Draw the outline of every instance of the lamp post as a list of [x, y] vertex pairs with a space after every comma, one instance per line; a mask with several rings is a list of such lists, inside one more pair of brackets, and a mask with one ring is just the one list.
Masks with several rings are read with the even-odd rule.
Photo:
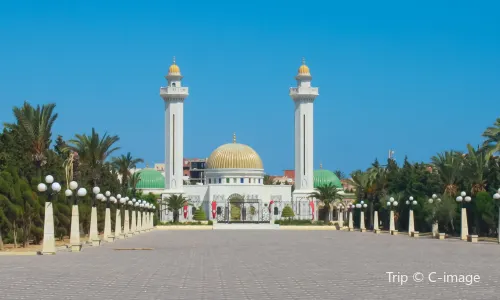
[[438, 222], [436, 218], [436, 207], [441, 201], [441, 199], [435, 194], [434, 194], [428, 199], [428, 203], [432, 205], [433, 203], [432, 216], [433, 223], [432, 226], [432, 233], [433, 237], [438, 238], [439, 236], [439, 229]]
[[374, 210], [374, 215], [373, 220], [374, 224], [373, 225], [373, 231], [375, 234], [379, 234], [381, 232], [379, 227], [379, 223], [378, 212], [377, 210]]
[[337, 207], [338, 211], [338, 219], [339, 227], [340, 229], [344, 227], [344, 221], [343, 217], [345, 216], [343, 216], [344, 210], [343, 212], [344, 206], [341, 204], [340, 203]]
[[398, 206], [398, 201], [397, 201], [392, 197], [390, 197], [388, 203], [387, 201], [387, 206], [390, 210], [390, 225], [389, 230], [391, 235], [397, 235], [398, 231], [395, 228], [394, 212], [394, 208]]
[[354, 230], [353, 221], [353, 211], [355, 207], [354, 203], [353, 205], [352, 203], [349, 207], [348, 205], [349, 209], [349, 213], [348, 228], [349, 231], [353, 231]]
[[[499, 216], [498, 223], [499, 221], [498, 228], [498, 243], [500, 243], [500, 205], [499, 207]], [[493, 197], [494, 200], [500, 200], [500, 188], [496, 191], [498, 192], [494, 194]]]
[[141, 201], [139, 206], [140, 210], [139, 218], [140, 224], [140, 229], [143, 233], [145, 230], [144, 215], [144, 211], [145, 201], [143, 200], [139, 200]]
[[122, 202], [124, 209], [124, 221], [123, 232], [124, 238], [130, 237], [129, 236], [130, 226], [129, 217], [129, 213], [127, 205], [129, 204], [129, 199], [130, 198], [126, 197], [122, 199], [125, 200]]
[[105, 216], [104, 237], [104, 241], [109, 242], [113, 242], [114, 240], [114, 236], [112, 236], [111, 228], [111, 224], [110, 199], [111, 195], [110, 191], [105, 191], [104, 196], [101, 200], [102, 202], [106, 202]]
[[78, 187], [78, 183], [76, 181], [72, 181], [69, 185], [70, 189], [65, 191], [66, 196], [72, 196], [73, 203], [72, 208], [71, 228], [70, 237], [70, 246], [72, 252], [80, 252], [82, 247], [81, 240], [80, 242], [79, 212], [78, 201], [78, 197], [82, 197], [86, 196], [87, 192], [86, 188], [81, 188], [77, 190], [76, 194], [75, 196], [75, 191]]
[[116, 199], [117, 199], [116, 204], [117, 204], [116, 208], [115, 221], [115, 239], [121, 239], [125, 237], [122, 235], [121, 224], [121, 214], [120, 203], [122, 203], [122, 196], [119, 194], [117, 194]]
[[88, 242], [93, 246], [99, 246], [100, 244], [100, 240], [98, 235], [98, 231], [97, 212], [96, 201], [97, 201], [101, 200], [104, 196], [100, 193], [100, 188], [96, 186], [92, 189], [94, 196], [92, 199], [91, 218], [89, 234], [89, 238]]
[[365, 232], [366, 230], [365, 224], [364, 209], [365, 208], [367, 207], [367, 203], [366, 205], [363, 200], [359, 202], [361, 203], [356, 204], [356, 208], [359, 208], [360, 210], [360, 230], [361, 232]]
[[44, 226], [44, 233], [42, 250], [42, 254], [55, 254], [56, 252], [55, 242], [54, 225], [54, 220], [52, 200], [53, 196], [60, 192], [61, 186], [58, 182], [54, 182], [54, 177], [51, 175], [47, 175], [45, 178], [45, 183], [38, 184], [37, 189], [40, 193], [47, 192], [47, 200], [45, 203]]
[[129, 205], [131, 205], [132, 218], [131, 216], [131, 227], [130, 234], [132, 235], [137, 234], [136, 230], [137, 228], [136, 203], [136, 199], [134, 198], [130, 201], [133, 202]]
[[417, 203], [417, 202], [411, 195], [408, 200], [406, 202], [407, 205], [409, 205], [409, 221], [408, 230], [408, 234], [410, 237], [415, 230], [414, 227], [414, 219], [413, 206], [418, 204]]
[[152, 205], [151, 220], [151, 230], [155, 229], [154, 228], [154, 218], [156, 211], [156, 206], [154, 205]]
[[137, 200], [134, 205], [135, 205], [137, 213], [136, 232], [138, 234], [142, 233], [141, 232], [141, 221], [140, 208], [140, 204], [141, 206], [140, 200]]
[[145, 203], [144, 206], [145, 207], [144, 214], [144, 221], [145, 225], [144, 227], [145, 231], [149, 231], [149, 215], [150, 205], [149, 203]]
[[456, 199], [456, 201], [460, 203], [461, 207], [461, 240], [467, 240], [468, 232], [468, 228], [467, 213], [466, 209], [463, 205], [463, 202], [469, 202], [473, 199], [469, 196], [467, 196], [465, 191], [462, 191], [460, 195]]

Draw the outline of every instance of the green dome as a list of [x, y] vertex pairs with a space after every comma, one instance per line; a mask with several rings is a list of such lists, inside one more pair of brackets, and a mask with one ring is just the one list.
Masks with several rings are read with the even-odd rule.
[[139, 189], [164, 189], [165, 187], [165, 179], [163, 175], [158, 171], [154, 169], [144, 169], [140, 171], [139, 172], [139, 176], [140, 180], [137, 184], [136, 188]]
[[320, 170], [314, 170], [313, 174], [314, 182], [314, 188], [318, 188], [317, 187], [326, 185], [331, 184], [338, 188], [343, 189], [342, 183], [341, 182], [337, 176], [331, 171], [323, 169], [318, 169]]

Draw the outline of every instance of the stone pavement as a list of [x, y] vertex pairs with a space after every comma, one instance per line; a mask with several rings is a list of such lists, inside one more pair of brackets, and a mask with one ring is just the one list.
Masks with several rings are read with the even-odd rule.
[[[427, 239], [413, 239], [403, 235], [393, 236], [368, 233], [337, 231], [175, 231], [157, 230], [100, 247], [86, 248], [80, 253], [61, 252], [54, 256], [0, 256], [0, 299], [120, 299], [259, 299], [498, 299], [500, 295], [500, 246], [495, 244], [474, 244], [457, 241], [442, 241]], [[480, 275], [480, 281], [469, 286], [464, 283], [447, 283], [439, 279], [445, 272], [450, 275]], [[119, 247], [152, 247], [152, 251], [114, 251]], [[401, 284], [403, 277], [394, 276], [390, 282], [387, 272], [408, 276], [407, 283]], [[417, 272], [422, 273], [415, 278], [424, 282], [415, 282], [411, 275]], [[429, 272], [437, 272], [430, 277], [437, 282], [430, 282], [428, 276]]]

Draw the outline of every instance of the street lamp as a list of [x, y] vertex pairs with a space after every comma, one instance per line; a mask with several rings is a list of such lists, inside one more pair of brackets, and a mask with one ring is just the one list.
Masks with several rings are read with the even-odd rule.
[[364, 209], [365, 207], [366, 209], [367, 205], [362, 199], [360, 202], [361, 203], [356, 204], [356, 208], [359, 208], [360, 210], [360, 230], [361, 232], [365, 232], [366, 230], [365, 226]]
[[438, 194], [434, 194], [428, 199], [428, 203], [432, 205], [433, 204], [434, 204], [432, 208], [432, 218], [433, 222], [432, 227], [432, 235], [437, 238], [439, 237], [439, 234], [438, 221], [436, 218], [436, 207], [441, 201], [441, 199], [436, 195]]
[[409, 205], [409, 218], [408, 235], [410, 235], [411, 236], [414, 231], [414, 219], [413, 206], [417, 205], [417, 201], [415, 200], [414, 200], [413, 196], [410, 196], [408, 200], [406, 202], [407, 205]]
[[45, 178], [45, 183], [38, 183], [37, 190], [41, 193], [47, 192], [47, 200], [45, 203], [44, 228], [44, 233], [42, 253], [45, 254], [55, 254], [56, 252], [55, 244], [54, 225], [54, 218], [52, 201], [53, 195], [57, 195], [61, 190], [61, 186], [58, 182], [54, 182], [54, 177], [51, 175], [47, 175]]
[[[120, 222], [118, 223], [119, 225], [120, 234], [120, 238], [124, 239], [125, 237], [126, 239], [126, 235], [124, 231], [124, 230], [121, 229], [121, 217], [122, 213], [121, 210], [118, 205], [117, 209], [119, 212]], [[127, 201], [127, 197], [120, 197], [120, 198], [118, 202], [120, 203], [118, 204], [122, 204], [122, 208], [124, 206]], [[126, 212], [124, 209], [124, 213]]]
[[110, 208], [111, 196], [112, 198], [110, 191], [106, 191], [101, 199], [101, 201], [106, 203], [105, 216], [104, 236], [104, 240], [108, 242], [113, 242], [114, 240], [114, 236], [112, 235], [111, 228], [111, 213]]
[[121, 212], [120, 205], [122, 198], [121, 194], [117, 194], [117, 195], [115, 199], [117, 200], [113, 202], [117, 204], [115, 215], [115, 237], [116, 239], [120, 239], [124, 236], [122, 236], [121, 227]]
[[398, 206], [398, 201], [395, 200], [394, 197], [390, 197], [388, 203], [387, 201], [387, 206], [390, 210], [390, 226], [389, 231], [391, 235], [395, 235], [397, 234], [397, 230], [395, 228], [394, 212], [394, 208]]
[[[498, 243], [500, 243], [500, 205], [499, 207], [499, 218], [498, 231], [497, 229], [498, 233]], [[500, 188], [496, 191], [498, 192], [494, 194], [493, 197], [494, 200], [500, 200]]]
[[81, 251], [82, 245], [80, 239], [79, 213], [78, 204], [78, 197], [82, 197], [86, 196], [87, 192], [88, 191], [84, 188], [77, 189], [76, 196], [74, 191], [78, 188], [78, 184], [76, 181], [72, 181], [69, 185], [71, 190], [66, 190], [66, 195], [73, 196], [72, 214], [71, 221], [70, 242], [71, 252], [77, 252]]
[[98, 237], [97, 212], [96, 201], [97, 201], [101, 200], [104, 196], [100, 193], [100, 189], [98, 186], [94, 186], [92, 190], [94, 197], [92, 197], [91, 219], [90, 225], [89, 236], [89, 240], [88, 240], [92, 245], [93, 246], [99, 246], [100, 244], [99, 235]]
[[460, 203], [461, 207], [461, 239], [463, 240], [467, 240], [468, 232], [468, 225], [466, 209], [463, 204], [464, 200], [466, 202], [471, 202], [472, 198], [469, 196], [467, 196], [465, 191], [462, 191], [460, 195], [461, 196], [456, 197], [456, 201]]
[[139, 207], [140, 203], [139, 200], [136, 199], [135, 203], [134, 201], [134, 206], [136, 209], [135, 232], [136, 234], [140, 234], [140, 212]]

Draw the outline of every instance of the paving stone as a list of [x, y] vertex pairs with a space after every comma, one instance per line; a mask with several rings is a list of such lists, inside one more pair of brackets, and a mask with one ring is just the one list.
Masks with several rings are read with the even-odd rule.
[[[158, 230], [98, 247], [85, 247], [83, 252], [77, 253], [60, 252], [54, 256], [0, 256], [0, 299], [26, 299], [231, 299], [432, 299], [498, 299], [500, 270], [497, 266], [500, 246], [482, 243], [474, 244], [451, 240], [415, 239], [405, 236], [374, 235], [370, 233], [331, 231], [163, 231]], [[436, 281], [431, 283], [428, 276], [432, 272], [436, 272], [433, 279], [444, 275], [480, 275], [480, 282], [469, 285], [464, 283]], [[388, 271], [400, 277], [408, 276], [408, 282], [389, 282]], [[155, 248], [150, 251], [116, 251], [112, 248], [144, 248]], [[423, 273], [423, 282], [415, 282], [412, 277], [415, 272]]]

